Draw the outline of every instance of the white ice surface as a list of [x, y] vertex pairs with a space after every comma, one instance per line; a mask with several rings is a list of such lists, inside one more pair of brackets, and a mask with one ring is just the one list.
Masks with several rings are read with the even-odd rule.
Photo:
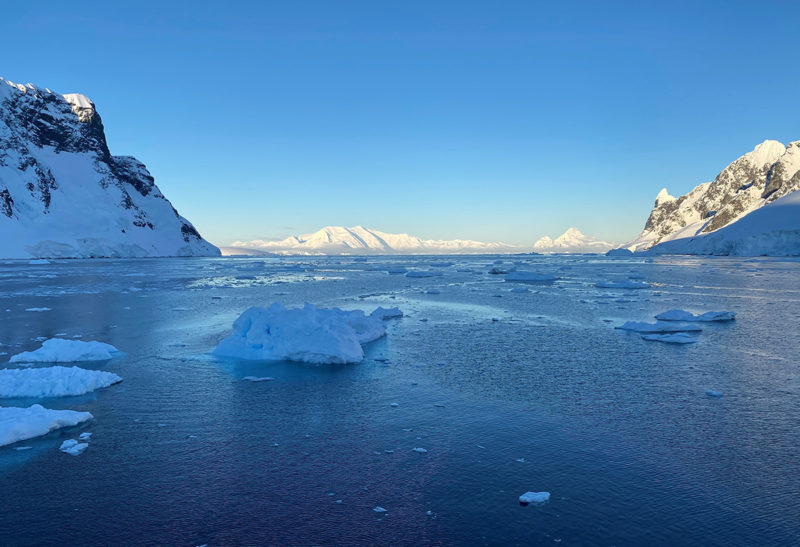
[[63, 441], [59, 449], [59, 450], [73, 456], [77, 456], [81, 454], [88, 447], [88, 443], [80, 443], [76, 440], [72, 439]]
[[80, 395], [121, 382], [122, 378], [110, 372], [90, 370], [74, 367], [53, 366], [44, 368], [14, 369], [0, 369], [0, 397], [10, 398], [15, 397], [54, 397]]
[[690, 312], [683, 310], [670, 310], [654, 316], [658, 321], [674, 321], [697, 322], [717, 322], [730, 321], [735, 319], [735, 312], [729, 311], [720, 311], [716, 312], [712, 311], [696, 315]]
[[46, 362], [50, 363], [63, 362], [97, 361], [110, 359], [120, 351], [112, 345], [95, 341], [88, 342], [76, 340], [68, 340], [57, 338], [53, 338], [44, 342], [40, 348], [31, 352], [23, 352], [14, 356], [10, 359], [10, 363], [23, 363]]
[[72, 426], [88, 421], [94, 417], [88, 412], [80, 412], [69, 410], [56, 410], [46, 409], [37, 403], [27, 408], [11, 407], [0, 407], [0, 446], [44, 435], [56, 429]]
[[269, 308], [253, 307], [247, 310], [235, 321], [233, 334], [222, 340], [214, 351], [214, 355], [252, 360], [282, 360], [332, 364], [356, 363], [363, 360], [364, 354], [361, 344], [372, 341], [384, 335], [387, 330], [382, 320], [366, 315], [360, 310], [346, 311], [336, 308], [318, 308], [308, 303], [302, 308], [288, 309], [279, 303], [274, 303]]
[[525, 493], [519, 497], [519, 502], [524, 504], [537, 503], [543, 503], [549, 500], [550, 496], [550, 492], [532, 492], [530, 491]]

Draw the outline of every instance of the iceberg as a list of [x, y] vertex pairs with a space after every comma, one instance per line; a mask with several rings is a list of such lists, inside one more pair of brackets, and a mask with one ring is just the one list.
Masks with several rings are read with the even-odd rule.
[[44, 435], [56, 429], [78, 425], [93, 418], [92, 414], [88, 412], [80, 412], [69, 410], [56, 410], [46, 409], [37, 403], [27, 408], [11, 407], [0, 407], [0, 446], [6, 445]]
[[9, 362], [14, 363], [23, 363], [46, 362], [52, 363], [59, 362], [96, 361], [111, 359], [119, 350], [112, 345], [95, 341], [86, 342], [77, 340], [68, 340], [57, 338], [53, 338], [43, 342], [40, 348], [31, 352], [25, 352], [12, 356]]
[[346, 311], [336, 308], [318, 308], [307, 302], [303, 308], [288, 309], [279, 303], [275, 303], [268, 307], [250, 307], [234, 322], [232, 334], [221, 341], [213, 352], [215, 356], [255, 360], [283, 360], [322, 364], [341, 364], [362, 362], [364, 355], [362, 345], [382, 337], [387, 330], [382, 320], [372, 316], [368, 316], [361, 310]]
[[38, 398], [80, 395], [121, 382], [122, 378], [115, 374], [103, 371], [88, 370], [77, 367], [70, 367], [55, 366], [46, 368], [24, 369], [0, 369], [0, 397], [34, 397]]
[[721, 322], [734, 320], [736, 315], [734, 311], [722, 311], [716, 312], [712, 311], [701, 314], [695, 315], [690, 312], [683, 310], [670, 310], [654, 316], [658, 321], [673, 321], [696, 322]]

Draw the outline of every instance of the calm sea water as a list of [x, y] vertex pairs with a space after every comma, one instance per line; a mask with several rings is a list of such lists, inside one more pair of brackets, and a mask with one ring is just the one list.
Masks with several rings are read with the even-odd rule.
[[[5, 545], [325, 545], [336, 544], [553, 545], [791, 545], [800, 543], [800, 263], [780, 260], [684, 259], [616, 259], [573, 257], [506, 257], [322, 259], [189, 259], [60, 261], [50, 265], [0, 264], [0, 358], [38, 347], [37, 337], [74, 336], [112, 343], [126, 354], [109, 362], [81, 366], [118, 372], [125, 382], [86, 396], [41, 400], [2, 399], [4, 407], [33, 404], [90, 411], [96, 417], [89, 425], [18, 444], [33, 447], [25, 452], [0, 447], [0, 544]], [[365, 360], [358, 365], [324, 366], [215, 359], [209, 354], [242, 310], [275, 302], [369, 309], [398, 305], [407, 316], [389, 322], [388, 336], [367, 346]], [[679, 346], [650, 342], [612, 327], [628, 320], [651, 320], [654, 314], [673, 308], [737, 311], [735, 323], [705, 325], [698, 344]], [[488, 272], [495, 262], [559, 276], [552, 285], [516, 285]], [[87, 452], [75, 458], [58, 451], [59, 443], [83, 430], [94, 433]], [[597, 290], [594, 283], [633, 277], [653, 283], [649, 290]], [[399, 264], [441, 271], [443, 276], [419, 279], [386, 273]], [[548, 504], [521, 507], [516, 499], [527, 490], [552, 492]], [[246, 376], [272, 376], [275, 381], [255, 383], [241, 380]], [[708, 388], [725, 393], [720, 399], [706, 396]], [[49, 312], [25, 312], [30, 307], [49, 307]]]

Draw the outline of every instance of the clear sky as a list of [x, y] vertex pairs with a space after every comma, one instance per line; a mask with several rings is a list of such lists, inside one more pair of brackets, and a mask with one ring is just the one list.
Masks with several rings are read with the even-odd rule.
[[81, 2], [5, 2], [0, 17], [3, 43], [0, 74], [11, 81], [36, 84], [62, 93], [79, 92], [93, 98], [104, 121], [112, 153], [135, 156], [147, 164], [164, 194], [210, 241], [222, 245], [237, 239], [274, 238], [313, 231], [325, 225], [361, 225], [389, 232], [406, 232], [426, 238], [463, 238], [528, 245], [543, 235], [556, 236], [571, 226], [606, 240], [628, 241], [641, 229], [658, 191], [665, 186], [676, 196], [711, 178], [728, 163], [769, 137], [784, 142], [800, 139], [800, 2], [706, 2], [362, 1]]

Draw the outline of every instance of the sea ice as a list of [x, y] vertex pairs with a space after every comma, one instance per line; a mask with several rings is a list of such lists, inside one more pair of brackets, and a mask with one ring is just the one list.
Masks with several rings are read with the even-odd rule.
[[699, 322], [730, 321], [735, 319], [735, 312], [729, 311], [722, 311], [716, 312], [712, 311], [701, 314], [695, 315], [690, 312], [682, 310], [671, 310], [655, 315], [655, 319], [662, 321], [674, 321]]
[[545, 274], [529, 271], [512, 271], [507, 274], [504, 280], [508, 282], [529, 283], [547, 283], [555, 281], [556, 277], [549, 274]]
[[714, 397], [722, 397], [723, 395], [723, 393], [718, 391], [712, 390], [707, 390], [706, 393], [707, 396]]
[[59, 450], [73, 456], [78, 456], [88, 447], [88, 443], [80, 443], [74, 439], [64, 440], [59, 449]]
[[69, 410], [56, 410], [46, 409], [37, 403], [27, 408], [11, 407], [0, 407], [0, 447], [16, 442], [44, 435], [58, 428], [74, 426], [92, 419], [93, 415], [88, 412], [80, 412]]
[[531, 503], [543, 503], [549, 500], [550, 496], [550, 492], [532, 492], [530, 491], [525, 493], [519, 497], [519, 503], [523, 505], [527, 505]]
[[417, 447], [412, 449], [414, 451], [421, 454], [423, 453], [427, 453], [428, 452], [425, 448]]
[[119, 350], [112, 345], [95, 341], [86, 342], [77, 340], [68, 340], [57, 338], [53, 338], [44, 342], [40, 348], [31, 352], [25, 352], [15, 355], [10, 359], [10, 363], [59, 362], [95, 361], [111, 359]]
[[255, 382], [259, 382], [272, 381], [276, 379], [273, 377], [261, 377], [251, 376], [247, 376], [242, 378], [242, 380], [246, 381]]
[[377, 506], [372, 510], [376, 513], [386, 513], [387, 511], [387, 510], [380, 506]]
[[629, 330], [641, 333], [661, 333], [684, 332], [695, 332], [703, 330], [695, 325], [679, 325], [669, 322], [662, 322], [658, 321], [654, 323], [650, 323], [633, 321], [628, 321], [622, 325], [614, 328], [624, 330]]
[[274, 303], [269, 308], [253, 307], [247, 310], [235, 321], [233, 334], [222, 340], [214, 351], [213, 355], [253, 360], [285, 360], [324, 364], [356, 363], [363, 360], [364, 354], [361, 344], [376, 340], [386, 333], [384, 322], [374, 317], [365, 315], [361, 310], [346, 311], [336, 308], [318, 308], [308, 303], [302, 308], [288, 309], [279, 303]]
[[651, 287], [651, 285], [645, 282], [640, 281], [628, 280], [623, 280], [621, 281], [610, 281], [600, 282], [596, 283], [595, 287], [599, 288], [622, 289], [646, 289]]
[[684, 332], [675, 332], [677, 333], [665, 334], [648, 334], [642, 335], [642, 339], [650, 341], [658, 341], [666, 343], [679, 344], [686, 344], [698, 342], [698, 339]]
[[436, 277], [444, 275], [441, 271], [426, 271], [417, 270], [413, 271], [408, 271], [405, 275], [410, 278], [417, 278]]
[[47, 307], [34, 307], [30, 308], [26, 308], [25, 311], [28, 312], [38, 312], [51, 311], [51, 308]]
[[80, 395], [121, 382], [122, 378], [115, 374], [104, 371], [87, 370], [77, 367], [72, 367], [52, 366], [54, 367], [23, 369], [0, 369], [0, 397], [56, 397], [76, 395]]

